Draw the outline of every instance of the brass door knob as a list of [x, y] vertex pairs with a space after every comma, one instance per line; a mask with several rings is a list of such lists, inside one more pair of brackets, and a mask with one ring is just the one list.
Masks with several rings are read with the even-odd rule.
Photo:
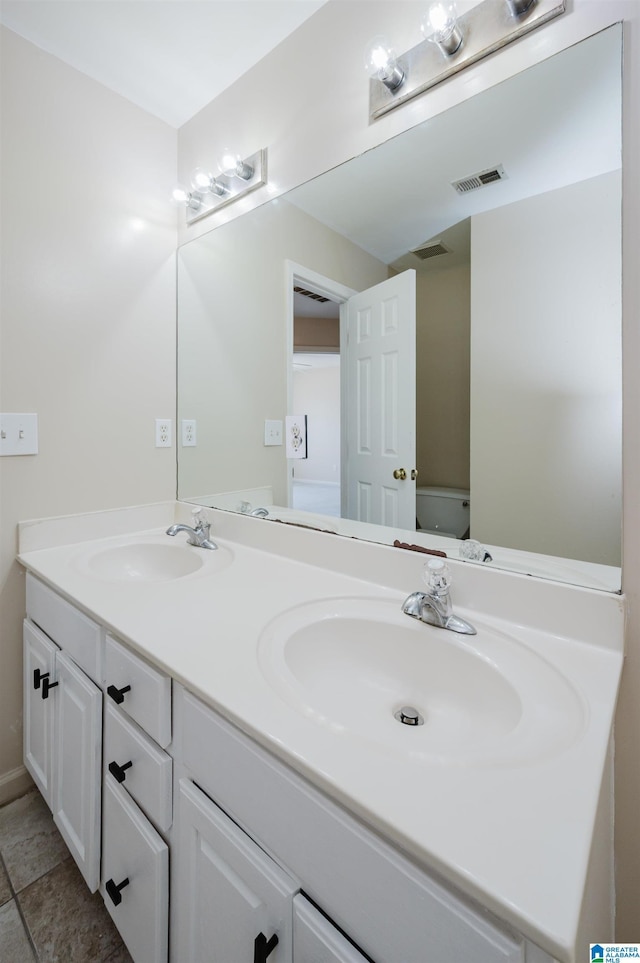
[[393, 475], [394, 479], [399, 480], [405, 480], [407, 476], [406, 470], [403, 468], [398, 469], [394, 470]]
[[410, 474], [411, 480], [416, 480], [418, 476], [418, 470], [416, 469], [412, 469]]

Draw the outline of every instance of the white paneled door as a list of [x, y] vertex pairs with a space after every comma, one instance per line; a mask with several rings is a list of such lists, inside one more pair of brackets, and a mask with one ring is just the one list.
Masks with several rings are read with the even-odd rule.
[[346, 304], [347, 345], [344, 352], [346, 400], [343, 422], [346, 438], [343, 478], [343, 502], [346, 506], [346, 516], [357, 520], [411, 530], [415, 529], [415, 440], [416, 406], [415, 391], [416, 349], [416, 271], [410, 270], [351, 297]]

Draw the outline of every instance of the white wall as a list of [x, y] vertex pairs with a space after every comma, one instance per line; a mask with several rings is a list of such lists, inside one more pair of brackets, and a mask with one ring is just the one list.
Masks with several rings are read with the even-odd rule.
[[314, 368], [307, 371], [293, 371], [293, 414], [307, 415], [308, 458], [293, 461], [294, 477], [300, 480], [340, 483], [340, 370], [339, 363], [331, 366]]
[[621, 355], [620, 173], [614, 172], [472, 217], [471, 240], [471, 532], [479, 541], [618, 566], [621, 555], [621, 406], [620, 383]]
[[154, 418], [175, 416], [175, 213], [165, 201], [175, 179], [177, 134], [173, 129], [9, 31], [2, 29], [2, 186], [1, 209], [2, 250], [0, 410], [39, 413], [39, 455], [0, 458], [0, 802], [23, 786], [22, 750], [21, 623], [25, 609], [23, 573], [15, 561], [17, 520], [170, 499], [175, 495], [175, 450], [154, 448]]
[[[640, 85], [640, 4], [635, 0], [572, 0], [563, 16], [371, 125], [368, 120], [368, 92], [362, 69], [362, 51], [375, 33], [388, 33], [399, 50], [406, 50], [419, 40], [420, 2], [331, 0], [318, 13], [231, 88], [179, 130], [179, 173], [184, 180], [195, 166], [205, 165], [217, 152], [223, 140], [236, 143], [244, 154], [266, 145], [269, 149], [271, 191], [282, 192], [540, 61], [615, 22], [625, 20], [624, 110], [623, 329], [625, 349], [624, 442], [625, 446], [623, 583], [630, 603], [626, 666], [621, 695], [616, 746], [616, 789], [618, 939], [629, 941], [637, 938], [637, 908], [640, 903], [640, 837], [636, 804], [640, 796], [640, 698], [640, 498], [640, 378], [640, 273], [637, 268], [640, 245]], [[211, 230], [220, 214], [179, 230], [183, 240]], [[266, 189], [253, 196], [245, 207], [262, 203], [268, 194]], [[227, 211], [230, 218], [241, 212]]]

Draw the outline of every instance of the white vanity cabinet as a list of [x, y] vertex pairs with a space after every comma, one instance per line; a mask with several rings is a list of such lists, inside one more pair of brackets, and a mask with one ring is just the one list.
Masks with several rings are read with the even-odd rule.
[[[102, 691], [96, 683], [101, 661], [102, 634], [100, 627], [38, 580], [27, 575], [27, 618], [24, 624], [24, 692], [25, 714], [24, 744], [25, 764], [51, 809], [55, 822], [92, 893], [98, 888], [100, 875], [101, 766], [102, 731]], [[97, 673], [90, 678], [88, 672]]]
[[[181, 760], [182, 779], [193, 781], [263, 850], [293, 878], [299, 880], [299, 888], [322, 912], [314, 916], [306, 903], [296, 914], [296, 940], [300, 950], [293, 949], [293, 963], [340, 960], [359, 961], [364, 955], [377, 963], [426, 963], [445, 959], [483, 963], [528, 963], [526, 941], [482, 908], [440, 880], [431, 877], [336, 804], [180, 686], [174, 686], [175, 754]], [[189, 903], [197, 899], [199, 919], [215, 912], [215, 897], [197, 870], [198, 861], [192, 856], [190, 868], [181, 870], [180, 883], [172, 889], [177, 933], [192, 929], [197, 921], [185, 922]], [[192, 822], [194, 787], [185, 801], [184, 781], [180, 782], [177, 823]], [[171, 949], [175, 963], [198, 958], [185, 955], [181, 943]], [[177, 857], [183, 864], [185, 838], [181, 830]], [[319, 920], [325, 914], [336, 924], [324, 925]], [[214, 846], [205, 849], [211, 858]]]

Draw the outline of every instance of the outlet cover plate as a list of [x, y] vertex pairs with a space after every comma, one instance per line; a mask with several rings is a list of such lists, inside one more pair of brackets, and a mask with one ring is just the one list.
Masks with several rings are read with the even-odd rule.
[[171, 419], [161, 418], [157, 418], [155, 424], [155, 447], [165, 447], [170, 448], [172, 445], [171, 431], [172, 423]]

